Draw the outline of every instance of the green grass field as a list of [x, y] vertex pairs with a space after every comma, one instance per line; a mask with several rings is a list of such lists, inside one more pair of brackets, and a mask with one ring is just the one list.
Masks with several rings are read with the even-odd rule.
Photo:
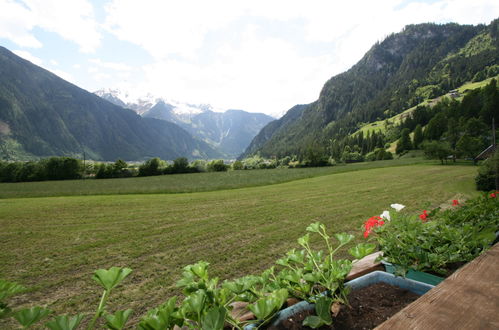
[[345, 172], [383, 167], [407, 165], [419, 163], [435, 164], [435, 161], [426, 161], [419, 158], [413, 159], [368, 162], [330, 167], [289, 169], [285, 168], [266, 170], [236, 171], [184, 174], [118, 179], [98, 179], [35, 182], [13, 183], [0, 183], [0, 198], [43, 197], [91, 195], [129, 194], [172, 193], [179, 193], [209, 191], [259, 186], [287, 182], [300, 179]]
[[[136, 186], [115, 188], [126, 180], [109, 180], [107, 194], [125, 189], [128, 194], [116, 195], [45, 197], [29, 198], [4, 198], [14, 194], [3, 189], [0, 204], [0, 277], [20, 283], [31, 289], [11, 300], [14, 306], [44, 305], [60, 313], [93, 313], [102, 292], [90, 278], [94, 269], [116, 266], [129, 266], [135, 271], [113, 294], [108, 305], [110, 310], [134, 308], [134, 322], [147, 310], [163, 302], [176, 291], [174, 285], [184, 266], [202, 259], [211, 263], [211, 273], [223, 279], [259, 272], [268, 267], [288, 250], [297, 246], [296, 239], [305, 233], [305, 227], [312, 222], [320, 221], [336, 232], [345, 231], [355, 234], [357, 241], [362, 240], [361, 224], [370, 216], [379, 214], [395, 202], [407, 205], [408, 211], [420, 212], [423, 207], [435, 206], [475, 195], [473, 180], [477, 168], [472, 166], [448, 166], [418, 164], [403, 166], [378, 168], [331, 174], [341, 168], [306, 169], [303, 173], [314, 177], [277, 184], [246, 188], [177, 194], [130, 194], [130, 192], [162, 191], [160, 185], [150, 191], [146, 185], [153, 181], [127, 180]], [[248, 171], [246, 175], [267, 175], [267, 171]], [[220, 182], [224, 181], [216, 175], [230, 175], [209, 173]], [[174, 180], [169, 177], [157, 177], [156, 180]], [[197, 176], [180, 176], [192, 181]], [[54, 194], [57, 189], [53, 188], [47, 195]], [[368, 168], [367, 164], [354, 169]], [[77, 187], [78, 194], [82, 194], [81, 187]]]

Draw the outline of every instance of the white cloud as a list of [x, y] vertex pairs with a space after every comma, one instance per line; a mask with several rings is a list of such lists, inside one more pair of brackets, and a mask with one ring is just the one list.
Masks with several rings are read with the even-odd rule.
[[102, 68], [109, 69], [117, 71], [131, 71], [132, 67], [123, 63], [111, 62], [106, 62], [101, 60], [97, 58], [94, 58], [89, 60], [89, 62], [94, 64]]
[[122, 40], [126, 40], [141, 46], [156, 58], [164, 58], [171, 54], [179, 54], [185, 57], [193, 57], [201, 47], [207, 33], [223, 27], [243, 14], [245, 8], [236, 1], [231, 0], [205, 1], [173, 1], [151, 0], [136, 1], [132, 0], [114, 0], [105, 8], [108, 14], [105, 25], [109, 31]]
[[[259, 0], [245, 1], [217, 0], [209, 1], [113, 0], [106, 8], [107, 16], [104, 26], [112, 34], [121, 39], [140, 46], [154, 58], [153, 62], [143, 66], [144, 77], [130, 81], [121, 81], [115, 84], [125, 87], [197, 103], [211, 103], [216, 106], [271, 113], [285, 110], [298, 103], [307, 103], [316, 100], [326, 79], [347, 69], [357, 62], [374, 43], [410, 24], [429, 22], [488, 23], [499, 11], [499, 2], [487, 0], [443, 0], [430, 2], [393, 0], [367, 1], [353, 0], [346, 2], [316, 0], [305, 3], [301, 0]], [[271, 35], [265, 28], [274, 23], [278, 26], [297, 26], [297, 36], [274, 31]], [[316, 47], [318, 51], [309, 51], [309, 47]]]
[[38, 27], [47, 31], [56, 33], [65, 39], [74, 42], [79, 45], [81, 51], [86, 53], [95, 51], [100, 43], [101, 36], [98, 30], [98, 25], [95, 20], [92, 6], [87, 0], [74, 0], [70, 1], [64, 0], [22, 0], [18, 1], [6, 0], [0, 0], [0, 37], [9, 39], [20, 46], [27, 47], [41, 47], [42, 43], [33, 35], [33, 28]]
[[20, 46], [25, 47], [38, 48], [42, 46], [42, 43], [31, 34], [31, 31], [35, 25], [36, 17], [32, 12], [19, 4], [12, 1], [4, 0], [0, 2], [0, 38], [5, 38], [10, 40]]
[[30, 52], [22, 50], [13, 50], [13, 53], [39, 66], [41, 66], [43, 62], [43, 60], [31, 54]]
[[323, 83], [330, 75], [330, 70], [324, 70], [325, 67], [333, 69], [332, 56], [312, 56], [306, 57], [300, 56], [295, 46], [288, 42], [273, 38], [262, 38], [255, 29], [250, 28], [244, 33], [244, 37], [239, 45], [226, 44], [219, 49], [217, 59], [208, 66], [177, 60], [158, 61], [144, 67], [146, 80], [140, 84], [150, 87], [149, 91], [159, 95], [197, 103], [209, 102], [218, 107], [227, 108], [237, 108], [255, 112], [273, 113], [288, 109], [298, 103], [305, 103], [314, 101], [318, 96]]

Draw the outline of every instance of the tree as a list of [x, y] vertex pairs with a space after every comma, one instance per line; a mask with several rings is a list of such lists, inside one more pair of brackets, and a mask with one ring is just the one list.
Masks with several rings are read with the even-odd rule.
[[158, 157], [147, 160], [144, 164], [143, 164], [139, 166], [139, 171], [138, 175], [141, 176], [151, 176], [163, 174], [160, 168], [162, 162]]
[[216, 172], [227, 171], [228, 167], [229, 166], [223, 163], [225, 162], [221, 159], [219, 160], [214, 160], [208, 163], [207, 168], [208, 171], [212, 171]]
[[467, 158], [474, 158], [484, 149], [483, 140], [477, 137], [473, 137], [469, 135], [465, 134], [457, 141], [456, 148], [459, 154]]
[[492, 79], [490, 83], [482, 89], [483, 101], [483, 105], [480, 114], [481, 118], [487, 123], [491, 123], [493, 117], [497, 123], [499, 120], [499, 91], [497, 87], [497, 83], [495, 79]]
[[179, 157], [174, 160], [173, 167], [173, 173], [184, 173], [189, 172], [188, 167], [189, 163], [187, 158], [183, 157]]
[[415, 149], [419, 149], [420, 144], [422, 143], [424, 138], [422, 128], [420, 124], [418, 124], [415, 128], [414, 132], [413, 141], [413, 148]]
[[404, 128], [401, 133], [401, 137], [397, 143], [396, 150], [396, 154], [400, 154], [405, 151], [411, 150], [412, 149], [412, 145], [411, 140], [409, 134], [410, 134], [410, 130], [408, 128]]
[[445, 142], [437, 141], [426, 141], [421, 144], [421, 146], [424, 151], [425, 156], [430, 159], [438, 159], [440, 160], [442, 164], [452, 152], [449, 143]]
[[447, 126], [447, 121], [444, 114], [440, 112], [431, 119], [428, 124], [425, 130], [425, 139], [430, 140], [439, 140], [440, 138], [446, 130]]

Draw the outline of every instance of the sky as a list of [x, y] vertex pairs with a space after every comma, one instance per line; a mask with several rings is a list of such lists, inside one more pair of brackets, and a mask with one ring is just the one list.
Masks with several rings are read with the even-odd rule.
[[324, 83], [333, 76], [349, 69], [378, 41], [393, 33], [400, 32], [405, 25], [429, 22], [441, 23], [454, 22], [462, 24], [487, 24], [499, 16], [499, 1], [495, 0], [380, 0], [374, 1], [296, 0], [0, 0], [0, 44], [22, 57], [91, 92], [103, 88], [117, 88], [129, 92], [131, 97], [149, 94], [173, 100], [195, 104], [209, 104], [219, 109], [239, 109], [276, 115], [282, 114], [294, 105], [310, 103], [317, 99]]

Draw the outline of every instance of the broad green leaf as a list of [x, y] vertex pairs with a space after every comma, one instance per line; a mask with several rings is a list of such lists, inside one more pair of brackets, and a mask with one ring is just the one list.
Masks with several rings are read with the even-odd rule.
[[169, 329], [176, 325], [181, 326], [183, 321], [177, 316], [177, 312], [176, 303], [177, 297], [172, 297], [166, 302], [160, 306], [148, 312], [146, 316], [142, 318], [141, 322], [139, 323], [138, 328], [142, 330], [160, 330]]
[[353, 257], [357, 259], [361, 259], [367, 255], [371, 254], [375, 249], [376, 248], [375, 244], [371, 243], [361, 243], [356, 246], [352, 248], [351, 247], [348, 251]]
[[288, 297], [288, 291], [285, 289], [280, 289], [267, 296], [263, 297], [259, 299], [253, 304], [247, 307], [254, 313], [258, 320], [266, 320], [270, 318], [277, 312], [278, 312]]
[[354, 237], [353, 235], [345, 233], [337, 233], [339, 234], [335, 234], [336, 239], [340, 242], [340, 245], [344, 245], [350, 242]]
[[202, 279], [207, 280], [208, 278], [208, 273], [207, 268], [209, 265], [209, 263], [204, 261], [200, 261], [195, 264], [191, 265], [191, 266], [190, 270], [197, 276]]
[[27, 309], [20, 310], [14, 313], [13, 312], [13, 317], [25, 328], [26, 328], [36, 323], [43, 318], [53, 312], [48, 309], [42, 308], [37, 306]]
[[330, 325], [332, 322], [331, 311], [330, 313], [331, 306], [333, 302], [333, 299], [324, 295], [319, 297], [316, 301], [315, 306], [316, 314], [323, 320], [324, 324]]
[[71, 317], [66, 316], [68, 315], [57, 316], [51, 321], [50, 321], [45, 324], [49, 329], [54, 330], [75, 330], [81, 322], [82, 320], [85, 316], [84, 314], [76, 314], [78, 315]]
[[127, 321], [133, 311], [131, 310], [133, 309], [126, 309], [128, 310], [120, 311], [116, 311], [114, 315], [112, 314], [105, 314], [104, 317], [106, 321], [106, 327], [112, 330], [120, 330], [124, 328]]
[[325, 324], [321, 318], [315, 315], [310, 315], [312, 316], [307, 316], [303, 322], [303, 325], [315, 329], [320, 327]]
[[26, 288], [14, 282], [5, 281], [0, 279], [0, 302], [4, 301], [7, 298], [16, 294], [23, 292]]
[[187, 297], [186, 300], [190, 309], [193, 313], [200, 314], [201, 312], [204, 308], [207, 296], [206, 297], [206, 293], [204, 290], [200, 290], [196, 292]]
[[203, 330], [223, 330], [225, 321], [225, 318], [227, 314], [227, 310], [222, 306], [214, 307], [208, 310], [206, 314], [202, 317], [201, 324]]
[[248, 306], [248, 307], [255, 315], [258, 320], [264, 320], [269, 316], [273, 314], [274, 310], [274, 302], [271, 297], [264, 297], [259, 299], [255, 302], [255, 303]]
[[132, 269], [128, 268], [112, 267], [108, 270], [102, 269], [96, 270], [91, 278], [93, 279], [108, 291], [114, 288], [122, 282], [132, 271]]
[[309, 240], [310, 242], [310, 236], [308, 232], [307, 234], [303, 236], [298, 239], [298, 244], [299, 244], [304, 247], [308, 246]]
[[318, 233], [320, 233], [321, 226], [323, 226], [320, 222], [316, 222], [309, 225], [306, 229], [306, 231]]

